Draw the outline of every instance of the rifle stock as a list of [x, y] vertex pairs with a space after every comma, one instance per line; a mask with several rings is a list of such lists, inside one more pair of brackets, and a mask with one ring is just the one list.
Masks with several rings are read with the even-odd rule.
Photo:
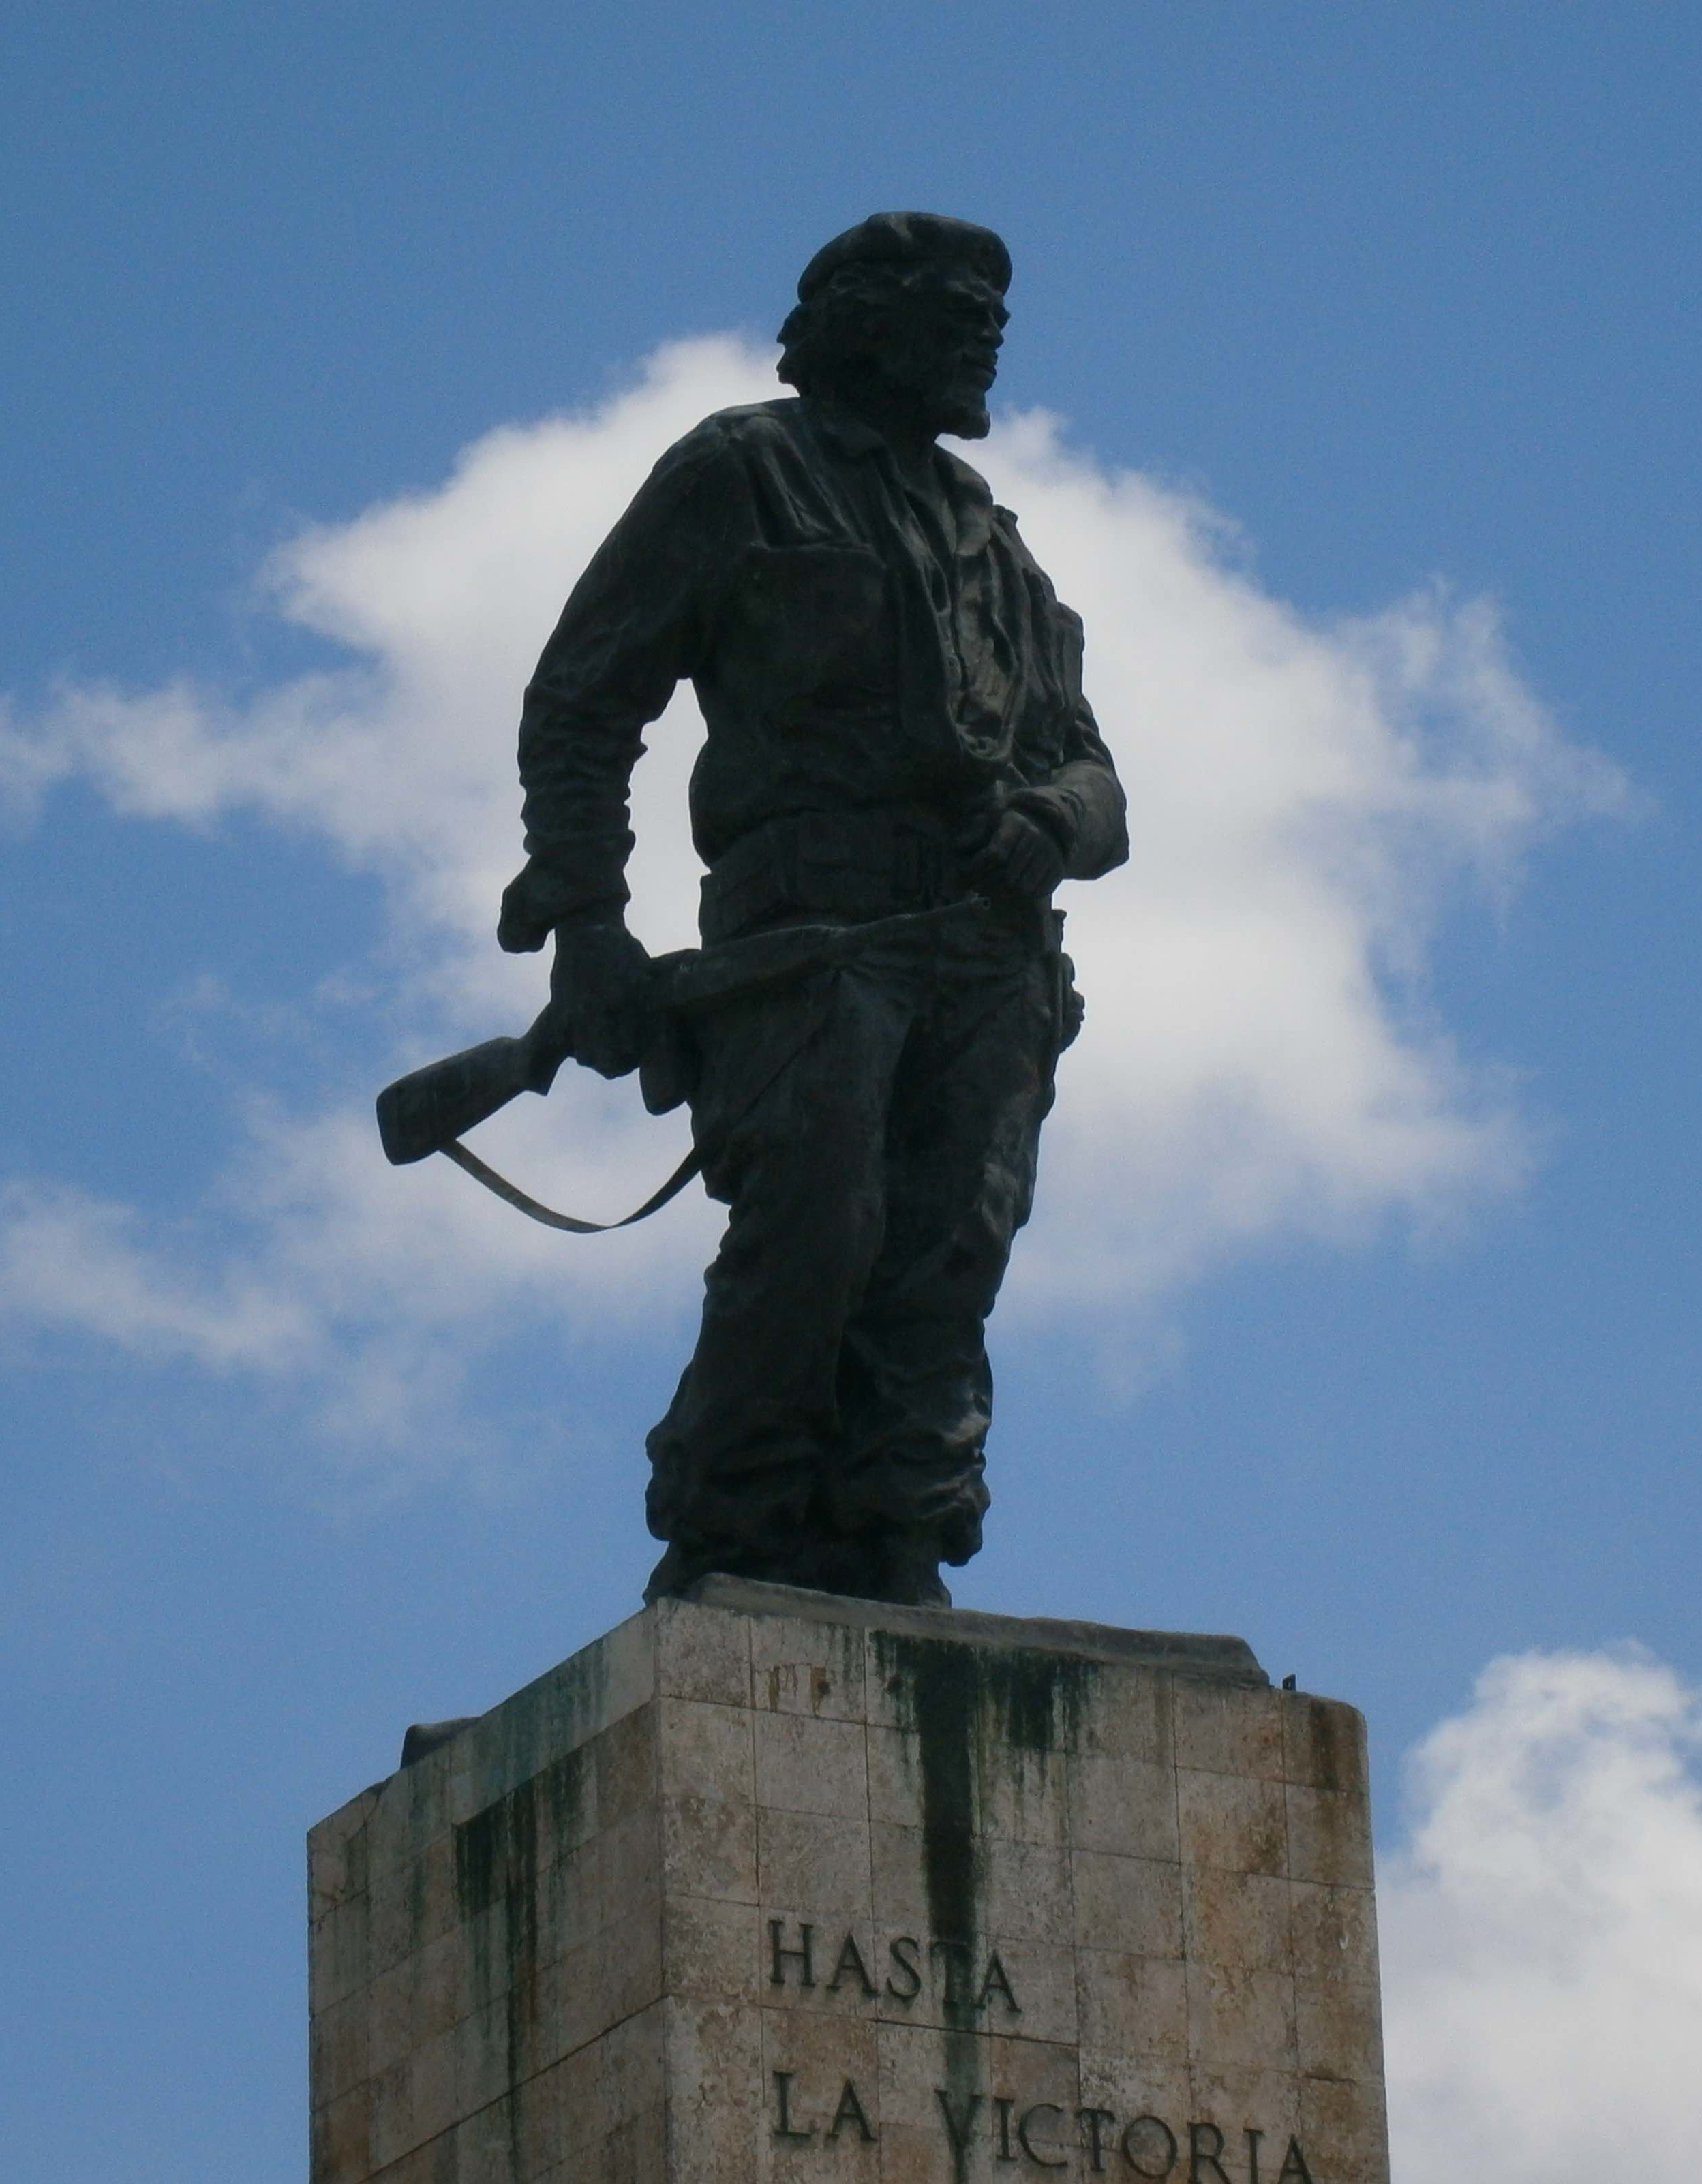
[[413, 1163], [444, 1149], [526, 1090], [547, 1091], [557, 1069], [571, 1051], [547, 1009], [522, 1037], [498, 1037], [422, 1067], [388, 1085], [377, 1098], [377, 1114], [383, 1150], [393, 1165]]

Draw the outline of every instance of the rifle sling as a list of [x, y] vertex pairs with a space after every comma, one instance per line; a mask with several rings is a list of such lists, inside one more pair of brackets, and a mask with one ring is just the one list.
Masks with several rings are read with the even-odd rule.
[[456, 1139], [440, 1149], [471, 1177], [521, 1212], [546, 1226], [576, 1234], [602, 1234], [640, 1222], [668, 1203], [700, 1171], [701, 1153], [695, 1147], [665, 1182], [643, 1205], [621, 1220], [600, 1223], [560, 1212], [542, 1204], [486, 1164]]
[[[666, 1181], [638, 1208], [617, 1222], [597, 1223], [559, 1212], [542, 1204], [499, 1173], [456, 1139], [439, 1149], [466, 1173], [516, 1210], [544, 1225], [577, 1235], [608, 1233], [641, 1222], [668, 1203], [700, 1173], [704, 1163], [705, 1148], [695, 1145]], [[770, 1089], [819, 1035], [822, 1025], [818, 1020], [761, 1082], [724, 1130], [729, 1136], [748, 1117]]]

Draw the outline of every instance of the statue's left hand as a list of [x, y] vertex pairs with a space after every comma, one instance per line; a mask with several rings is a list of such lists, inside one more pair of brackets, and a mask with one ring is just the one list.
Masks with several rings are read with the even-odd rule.
[[1001, 816], [989, 840], [965, 867], [968, 878], [1041, 903], [1047, 900], [1064, 874], [1064, 853], [1046, 827], [1020, 811], [1007, 810]]
[[550, 936], [559, 916], [542, 899], [535, 867], [529, 862], [503, 892], [498, 928], [498, 943], [505, 953], [538, 952]]

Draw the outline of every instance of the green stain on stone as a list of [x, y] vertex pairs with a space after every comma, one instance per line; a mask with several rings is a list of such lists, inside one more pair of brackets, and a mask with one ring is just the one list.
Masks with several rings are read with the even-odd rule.
[[[903, 1727], [916, 1735], [922, 1811], [924, 1882], [932, 1938], [961, 1953], [958, 1982], [946, 1990], [946, 2087], [955, 2114], [967, 2116], [977, 2095], [984, 2096], [985, 2013], [978, 2005], [983, 1883], [980, 1769], [1010, 1765], [1020, 1780], [1027, 1757], [1046, 1759], [1076, 1743], [1086, 1697], [1098, 1673], [1096, 1663], [1031, 1648], [979, 1648], [962, 1641], [874, 1632], [876, 1666]], [[968, 2144], [952, 2150], [955, 2184], [968, 2184]]]
[[[549, 1841], [555, 1847], [578, 1838], [584, 1808], [588, 1769], [585, 1751], [577, 1748], [454, 1829], [456, 1897], [463, 1918], [472, 1928], [475, 1988], [488, 2000], [500, 1992], [505, 2001], [506, 2071], [510, 2093], [509, 2123], [516, 2162], [522, 2137], [522, 2090], [538, 2007], [540, 1816]], [[483, 1915], [499, 1907], [501, 1936], [500, 1958], [494, 1947], [495, 1922]]]
[[1357, 1741], [1351, 1717], [1346, 1711], [1319, 1700], [1308, 1699], [1308, 1727], [1311, 1779], [1319, 1789], [1342, 1790], [1353, 1786], [1357, 1772]]
[[[1028, 1648], [981, 1649], [959, 1641], [913, 1638], [890, 1632], [874, 1633], [877, 1668], [897, 1707], [901, 1724], [918, 1735], [924, 1835], [971, 1839], [979, 1832], [978, 1767], [985, 1763], [1008, 1765], [1019, 1778], [1028, 1757], [1046, 1760], [1077, 1745], [1086, 1702], [1100, 1673], [1098, 1663], [1073, 1657]], [[929, 1905], [940, 1936], [973, 1931], [974, 1880], [966, 1883], [962, 1860], [949, 1867], [941, 1860], [937, 1895], [929, 1868]]]
[[583, 1814], [589, 1769], [584, 1750], [574, 1750], [454, 1829], [457, 1903], [464, 1918], [472, 1920], [499, 1902], [511, 1908], [521, 1895], [535, 1906], [540, 1814], [545, 1819], [550, 1836], [557, 1845], [578, 1838]]
[[987, 1659], [985, 1680], [991, 1700], [995, 1736], [1020, 1754], [1046, 1755], [1076, 1746], [1087, 1696], [1099, 1675], [1098, 1665], [1088, 1660], [1017, 1647]]

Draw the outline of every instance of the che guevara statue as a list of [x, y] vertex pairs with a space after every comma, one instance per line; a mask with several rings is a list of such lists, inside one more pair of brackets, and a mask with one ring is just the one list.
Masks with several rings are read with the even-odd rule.
[[1005, 244], [986, 228], [926, 213], [881, 213], [834, 239], [808, 263], [779, 337], [790, 397], [714, 414], [666, 453], [573, 591], [526, 694], [519, 743], [527, 862], [503, 896], [499, 939], [511, 952], [555, 943], [551, 1001], [575, 1059], [613, 1078], [654, 1051], [665, 1009], [654, 966], [626, 924], [629, 780], [645, 729], [689, 678], [707, 729], [689, 787], [706, 962], [797, 939], [793, 976], [751, 983], [666, 1024], [707, 1189], [729, 1208], [694, 1354], [649, 1445], [649, 1527], [667, 1545], [646, 1597], [678, 1592], [713, 1571], [911, 1604], [950, 1605], [938, 1565], [963, 1565], [980, 1545], [991, 1383], [983, 1329], [1033, 1193], [1038, 1134], [1079, 1010], [1052, 900], [1060, 881], [1097, 878], [1126, 858], [1124, 796], [1081, 688], [1082, 632], [977, 471], [936, 442], [985, 436], [1011, 268]]

